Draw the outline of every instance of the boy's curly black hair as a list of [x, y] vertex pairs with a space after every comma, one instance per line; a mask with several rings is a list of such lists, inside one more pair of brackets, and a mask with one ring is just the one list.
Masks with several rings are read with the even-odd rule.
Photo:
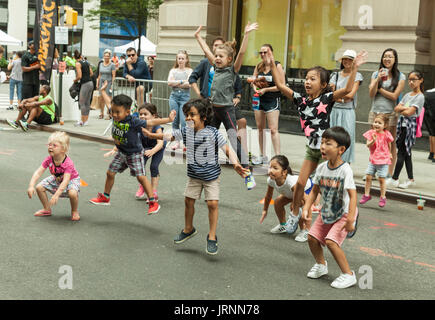
[[195, 107], [197, 110], [200, 116], [201, 120], [203, 120], [205, 126], [210, 125], [212, 121], [213, 117], [213, 108], [210, 99], [194, 98], [195, 99], [191, 99], [183, 105], [183, 112], [185, 116], [189, 111], [190, 111], [191, 107]]

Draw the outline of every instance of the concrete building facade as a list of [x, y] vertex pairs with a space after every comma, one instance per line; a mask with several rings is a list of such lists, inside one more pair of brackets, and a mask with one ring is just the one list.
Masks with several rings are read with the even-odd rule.
[[[290, 80], [301, 79], [304, 69], [320, 64], [330, 70], [338, 68], [337, 60], [346, 49], [367, 50], [369, 54], [368, 61], [360, 70], [365, 79], [359, 90], [357, 114], [357, 136], [368, 128], [367, 119], [371, 104], [368, 89], [372, 72], [379, 68], [382, 52], [387, 48], [395, 48], [399, 53], [399, 70], [406, 74], [415, 68], [425, 72], [425, 88], [434, 88], [435, 42], [434, 32], [435, 2], [430, 0], [258, 0], [165, 0], [160, 9], [157, 54], [154, 75], [155, 79], [165, 80], [179, 49], [187, 50], [194, 65], [203, 58], [203, 54], [193, 35], [199, 25], [205, 26], [201, 34], [209, 44], [217, 36], [223, 36], [229, 39], [235, 38], [239, 43], [242, 38], [244, 26], [248, 20], [260, 22], [260, 29], [251, 36], [241, 75], [251, 75], [254, 67], [260, 60], [258, 53], [260, 46], [265, 43], [271, 43], [278, 60], [285, 66], [287, 76]], [[287, 101], [282, 110], [280, 128], [285, 131], [299, 131], [296, 114], [291, 102]], [[246, 88], [242, 107], [251, 125], [255, 123], [250, 108], [250, 88]], [[426, 143], [424, 139], [419, 139], [420, 143]], [[405, 91], [410, 91], [406, 83]]]

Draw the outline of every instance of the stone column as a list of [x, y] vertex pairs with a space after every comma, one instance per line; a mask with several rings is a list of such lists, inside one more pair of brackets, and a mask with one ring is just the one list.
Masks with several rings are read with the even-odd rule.
[[8, 52], [24, 50], [28, 49], [27, 48], [27, 35], [28, 23], [27, 25], [28, 17], [28, 0], [15, 0], [8, 2], [8, 20], [7, 33], [11, 36], [15, 38], [23, 41], [23, 46], [8, 46]]
[[[89, 61], [96, 64], [99, 59], [99, 43], [100, 29], [94, 29], [91, 27], [95, 25], [99, 27], [100, 23], [99, 20], [91, 22], [84, 18], [83, 20], [82, 39], [82, 54], [87, 57]], [[88, 10], [100, 6], [100, 0], [94, 0], [92, 1], [83, 3], [83, 18], [88, 12]]]

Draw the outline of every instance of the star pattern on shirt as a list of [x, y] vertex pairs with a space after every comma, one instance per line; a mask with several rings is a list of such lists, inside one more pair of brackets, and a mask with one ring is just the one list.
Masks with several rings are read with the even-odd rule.
[[314, 117], [314, 115], [312, 111], [316, 108], [313, 107], [308, 107], [303, 111], [301, 112], [307, 117]]
[[320, 118], [316, 118], [312, 120], [311, 119], [311, 124], [317, 126], [321, 124], [319, 123], [323, 120]]
[[327, 110], [326, 109], [328, 105], [321, 102], [320, 102], [318, 106], [317, 107], [317, 114], [319, 114], [323, 112], [323, 113], [327, 114]]
[[308, 137], [312, 134], [310, 133], [316, 130], [309, 127], [311, 126], [306, 126], [305, 130], [304, 131], [306, 136]]
[[300, 118], [301, 128], [304, 129], [305, 129], [305, 126], [306, 120], [304, 120]]

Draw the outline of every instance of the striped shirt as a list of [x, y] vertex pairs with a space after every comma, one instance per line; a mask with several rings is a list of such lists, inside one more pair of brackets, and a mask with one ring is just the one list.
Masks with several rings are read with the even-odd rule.
[[177, 141], [182, 139], [187, 149], [186, 153], [187, 157], [187, 173], [188, 177], [205, 181], [211, 181], [217, 179], [221, 173], [221, 169], [218, 160], [218, 153], [220, 148], [226, 145], [226, 141], [222, 134], [214, 127], [208, 126], [196, 133], [193, 128], [185, 127], [179, 130], [175, 130], [171, 133]]

